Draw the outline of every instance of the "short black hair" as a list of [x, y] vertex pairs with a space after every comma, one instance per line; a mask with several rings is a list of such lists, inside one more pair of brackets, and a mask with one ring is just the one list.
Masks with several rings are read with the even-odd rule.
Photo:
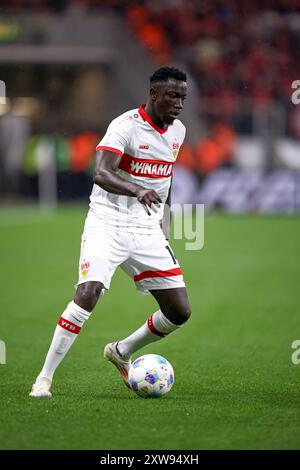
[[174, 67], [166, 67], [166, 66], [158, 69], [154, 72], [150, 78], [150, 83], [151, 85], [156, 82], [167, 81], [171, 78], [177, 80], [186, 82], [187, 78], [186, 73]]

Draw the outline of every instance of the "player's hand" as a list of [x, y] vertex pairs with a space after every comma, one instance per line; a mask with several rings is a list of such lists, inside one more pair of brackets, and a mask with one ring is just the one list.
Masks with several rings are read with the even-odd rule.
[[136, 195], [137, 199], [144, 207], [146, 211], [149, 216], [151, 215], [150, 209], [154, 210], [156, 213], [155, 205], [160, 205], [158, 204], [162, 203], [161, 199], [158, 194], [154, 190], [146, 189], [142, 189], [137, 191]]

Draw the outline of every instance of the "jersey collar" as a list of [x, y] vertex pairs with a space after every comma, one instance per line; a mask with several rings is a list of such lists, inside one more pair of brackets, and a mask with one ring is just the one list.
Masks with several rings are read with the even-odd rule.
[[138, 111], [143, 120], [148, 122], [155, 130], [161, 134], [164, 134], [168, 129], [168, 127], [164, 129], [162, 129], [155, 124], [153, 122], [148, 114], [146, 113], [145, 108], [146, 104], [142, 104], [139, 109]]

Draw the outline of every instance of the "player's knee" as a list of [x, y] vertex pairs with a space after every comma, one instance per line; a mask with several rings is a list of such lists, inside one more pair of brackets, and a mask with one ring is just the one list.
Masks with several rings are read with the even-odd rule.
[[74, 300], [77, 305], [84, 309], [88, 311], [92, 311], [96, 304], [98, 300], [102, 290], [103, 286], [100, 282], [95, 282], [91, 281], [86, 283], [81, 284], [78, 286]]
[[179, 308], [178, 314], [180, 318], [181, 322], [180, 324], [186, 323], [190, 317], [191, 315], [191, 310], [189, 305], [185, 305], [187, 306], [183, 306], [180, 310]]
[[168, 311], [163, 311], [164, 315], [173, 323], [176, 325], [181, 325], [187, 322], [191, 315], [191, 310], [189, 305], [187, 304], [183, 304], [185, 305], [174, 305], [169, 308]]

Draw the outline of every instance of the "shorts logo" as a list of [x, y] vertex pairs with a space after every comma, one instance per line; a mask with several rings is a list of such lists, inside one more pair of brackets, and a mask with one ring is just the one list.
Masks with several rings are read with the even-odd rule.
[[86, 276], [89, 270], [90, 266], [90, 262], [86, 261], [81, 264], [81, 272], [82, 276]]

